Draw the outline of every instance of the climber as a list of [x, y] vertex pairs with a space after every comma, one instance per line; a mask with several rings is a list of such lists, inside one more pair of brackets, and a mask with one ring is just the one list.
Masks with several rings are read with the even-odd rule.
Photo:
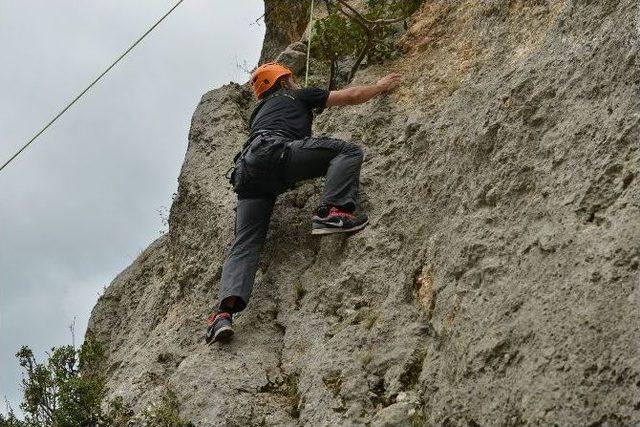
[[396, 87], [401, 79], [398, 74], [387, 75], [373, 85], [358, 86], [332, 91], [316, 88], [300, 88], [294, 81], [292, 71], [277, 62], [260, 65], [252, 74], [251, 82], [255, 96], [260, 100], [249, 119], [250, 134], [242, 150], [236, 157], [230, 180], [237, 195], [235, 239], [223, 267], [219, 295], [219, 305], [207, 320], [206, 342], [226, 341], [233, 335], [232, 314], [244, 309], [251, 294], [260, 253], [264, 244], [276, 197], [297, 182], [324, 176], [326, 180], [320, 206], [314, 212], [311, 235], [358, 232], [368, 224], [368, 216], [362, 213], [356, 214], [360, 170], [363, 156], [361, 148], [355, 144], [328, 137], [311, 137], [313, 115], [329, 107], [361, 104]]

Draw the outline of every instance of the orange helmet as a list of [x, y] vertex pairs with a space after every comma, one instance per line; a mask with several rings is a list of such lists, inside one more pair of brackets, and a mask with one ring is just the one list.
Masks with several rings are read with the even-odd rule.
[[291, 70], [281, 64], [274, 62], [269, 62], [260, 66], [253, 72], [251, 81], [254, 92], [257, 98], [261, 98], [263, 93], [271, 88], [276, 82], [280, 78], [284, 76], [289, 76], [293, 74]]

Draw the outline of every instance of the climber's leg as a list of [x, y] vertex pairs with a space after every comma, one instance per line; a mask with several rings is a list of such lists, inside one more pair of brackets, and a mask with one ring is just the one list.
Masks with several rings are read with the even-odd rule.
[[260, 254], [264, 245], [273, 208], [276, 198], [266, 199], [262, 198], [238, 199], [236, 211], [236, 222], [234, 242], [228, 254], [223, 267], [219, 296], [220, 303], [219, 310], [226, 309], [231, 312], [237, 312], [244, 309], [249, 300], [253, 286]]
[[357, 207], [360, 171], [363, 158], [362, 150], [357, 145], [333, 138], [310, 138], [300, 141], [294, 141], [290, 144], [291, 150], [284, 174], [286, 180], [294, 182], [325, 175], [326, 181], [321, 203], [313, 219], [312, 234], [320, 235], [344, 232], [354, 232], [360, 230], [368, 224], [368, 218], [366, 214], [360, 213], [356, 215], [353, 213]]
[[284, 173], [285, 179], [291, 182], [295, 182], [317, 177], [325, 176], [326, 180], [322, 198], [322, 205], [338, 207], [345, 211], [350, 212], [354, 211], [357, 205], [360, 171], [364, 153], [358, 145], [337, 139], [329, 138], [307, 138], [307, 139], [291, 142], [289, 157]]

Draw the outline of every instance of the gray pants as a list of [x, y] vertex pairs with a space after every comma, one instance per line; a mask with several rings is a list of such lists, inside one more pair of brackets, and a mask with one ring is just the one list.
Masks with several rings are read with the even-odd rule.
[[[270, 181], [289, 184], [313, 178], [325, 176], [326, 181], [322, 199], [322, 204], [342, 207], [347, 210], [355, 210], [357, 203], [360, 170], [363, 157], [362, 150], [357, 145], [336, 139], [328, 138], [308, 138], [301, 140], [287, 142], [290, 148], [287, 162], [276, 168], [267, 153], [273, 141], [256, 139], [246, 156], [247, 170], [241, 172], [253, 178], [245, 179], [245, 187], [250, 187], [254, 178], [256, 187]], [[258, 196], [254, 194], [249, 197], [239, 195], [236, 210], [235, 239], [224, 263], [219, 294], [220, 308], [228, 297], [236, 297], [234, 306], [230, 308], [235, 312], [243, 310], [248, 303], [253, 286], [260, 254], [264, 245], [270, 220], [277, 194]], [[288, 186], [282, 185], [282, 190]]]

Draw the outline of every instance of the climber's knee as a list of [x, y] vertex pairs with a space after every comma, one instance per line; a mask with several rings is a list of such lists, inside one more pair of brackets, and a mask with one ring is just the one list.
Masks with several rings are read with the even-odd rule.
[[360, 160], [360, 162], [363, 158], [363, 150], [356, 144], [348, 142], [345, 142], [343, 150], [344, 153], [349, 155]]

